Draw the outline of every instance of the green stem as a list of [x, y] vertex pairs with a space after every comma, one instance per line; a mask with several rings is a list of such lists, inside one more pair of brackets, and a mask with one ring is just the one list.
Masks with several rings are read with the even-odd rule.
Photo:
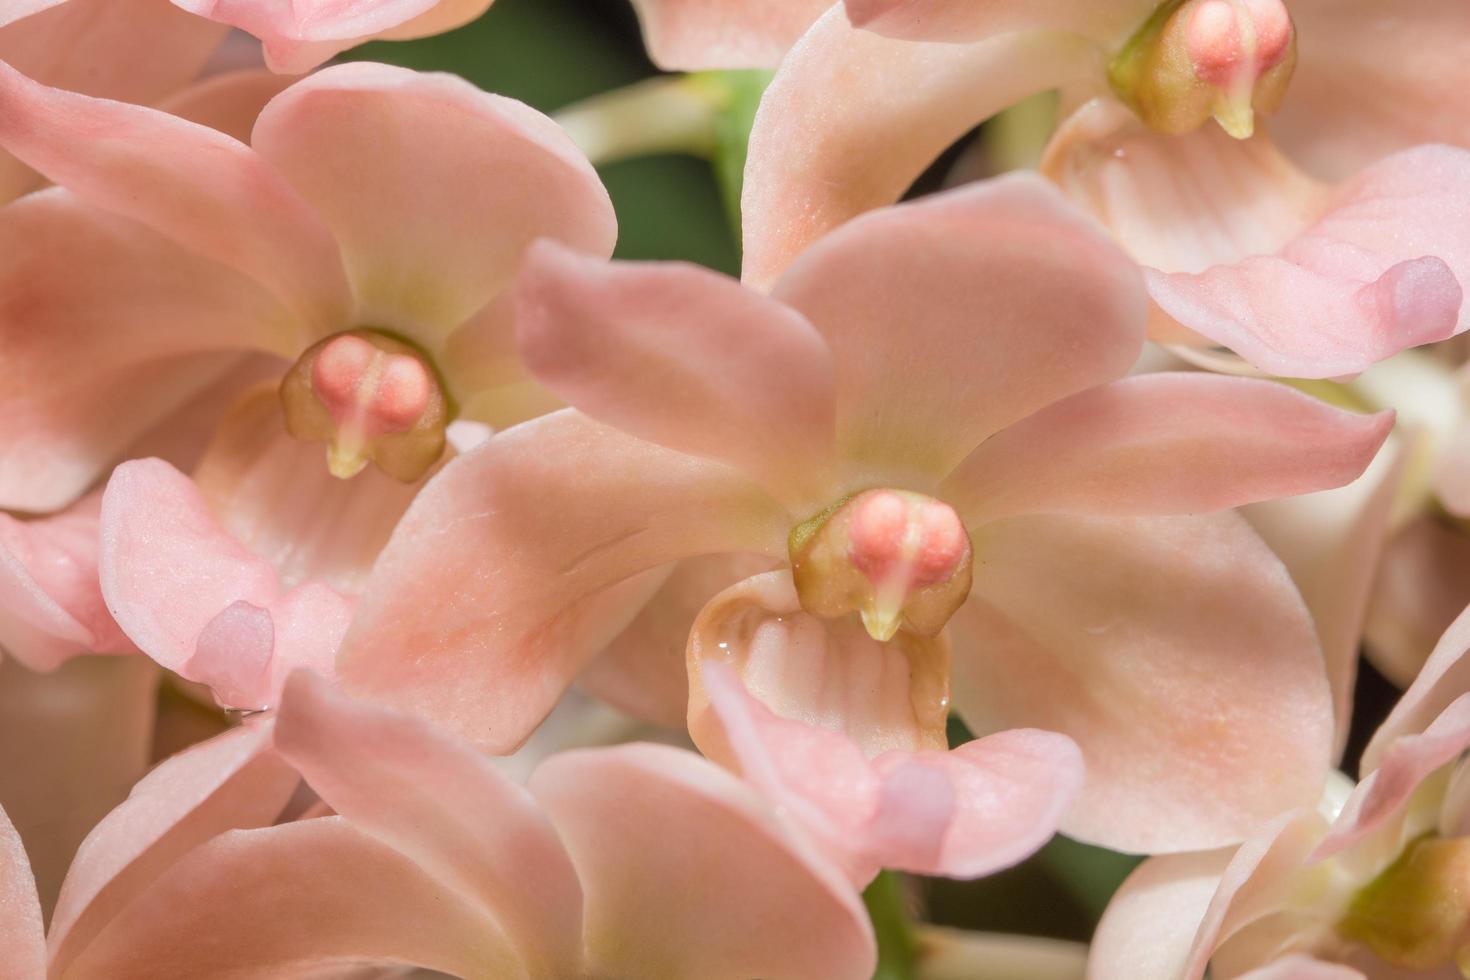
[[719, 106], [699, 76], [672, 75], [656, 77], [581, 100], [559, 111], [554, 117], [594, 164], [602, 165], [633, 157], [669, 153], [684, 153], [704, 157], [712, 156], [718, 144], [717, 130]]
[[877, 940], [879, 960], [873, 980], [913, 980], [918, 947], [909, 913], [903, 880], [895, 873], [886, 871], [879, 874], [863, 893], [863, 899], [873, 925]]

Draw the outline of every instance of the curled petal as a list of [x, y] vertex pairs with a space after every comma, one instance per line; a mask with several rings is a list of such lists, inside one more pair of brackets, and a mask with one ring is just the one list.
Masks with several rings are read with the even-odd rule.
[[414, 861], [428, 873], [475, 901], [515, 946], [531, 975], [577, 976], [581, 951], [581, 893], [574, 870], [554, 830], [529, 795], [499, 772], [487, 758], [419, 721], [348, 699], [308, 672], [298, 672], [288, 681], [277, 726], [279, 749], [335, 812]]
[[1161, 308], [1180, 323], [1229, 347], [1261, 369], [1288, 376], [1320, 378], [1354, 374], [1403, 349], [1447, 338], [1470, 326], [1470, 313], [1464, 309], [1464, 286], [1470, 276], [1470, 152], [1440, 145], [1402, 152], [1377, 163], [1336, 189], [1319, 217], [1274, 254], [1258, 254], [1194, 274], [1147, 270], [1150, 293]]
[[1450, 625], [1439, 640], [1417, 677], [1378, 729], [1363, 754], [1361, 771], [1370, 772], [1380, 766], [1383, 753], [1399, 738], [1423, 732], [1470, 687], [1470, 627], [1470, 607], [1466, 607]]
[[520, 102], [487, 93], [452, 75], [419, 73], [386, 65], [359, 63], [327, 68], [292, 86], [266, 106], [255, 127], [252, 144], [323, 217], [338, 239], [359, 306], [360, 323], [400, 331], [436, 354], [447, 335], [508, 285], [525, 248], [538, 237], [553, 237], [585, 252], [610, 255], [617, 228], [611, 204], [591, 165], [553, 121]]
[[694, 754], [662, 746], [639, 744], [563, 753], [543, 764], [531, 779], [531, 792], [548, 812], [571, 855], [586, 894], [586, 940], [592, 974], [614, 976], [696, 976], [719, 980], [741, 980], [753, 976], [784, 980], [818, 976], [835, 980], [868, 980], [876, 964], [873, 934], [856, 892], [834, 867], [793, 837], [747, 785]]
[[346, 688], [435, 720], [485, 746], [509, 751], [528, 735], [587, 660], [621, 632], [664, 578], [639, 576], [681, 558], [726, 551], [783, 553], [790, 519], [767, 497], [733, 470], [633, 439], [568, 409], [515, 427], [449, 463], [418, 495], [384, 550], [336, 666]]
[[[238, 728], [180, 753], [156, 768], [135, 786], [128, 800], [111, 812], [84, 841], [62, 888], [50, 930], [51, 967], [57, 975], [69, 975], [68, 970], [125, 907], [165, 870], [197, 846], [229, 828], [268, 826], [279, 814], [300, 780], [272, 751], [270, 725]], [[218, 918], [218, 907], [209, 910]]]
[[1277, 383], [1196, 373], [1160, 373], [1134, 377], [1087, 391], [1051, 405], [987, 440], [953, 472], [939, 492], [973, 525], [1019, 513], [1167, 514], [1208, 512], [1347, 484], [1362, 474], [1394, 426], [1392, 411], [1366, 416], [1344, 412]]
[[354, 962], [417, 965], [464, 977], [514, 977], [520, 975], [518, 959], [494, 924], [469, 902], [401, 854], [367, 836], [340, 817], [329, 816], [274, 826], [224, 832], [203, 843], [157, 875], [70, 964], [66, 975], [91, 980], [210, 976], [228, 962], [232, 976], [257, 980], [298, 975], [303, 968]]
[[822, 848], [833, 853], [859, 884], [881, 866], [954, 877], [979, 877], [1015, 863], [1036, 850], [1051, 837], [1082, 781], [1081, 755], [1067, 738], [1039, 731], [1005, 731], [946, 752], [889, 752], [869, 761], [847, 736], [776, 716], [747, 692], [729, 665], [713, 661], [702, 667], [702, 682], [741, 775], [798, 820]]
[[1238, 841], [1262, 821], [1286, 809], [1316, 802], [1329, 768], [1333, 731], [1331, 700], [1312, 620], [1284, 567], [1237, 515], [1228, 513], [1198, 517], [1110, 518], [1047, 516], [1011, 518], [976, 529], [974, 585], [971, 600], [949, 625], [955, 644], [955, 705], [977, 733], [1031, 726], [1068, 734], [1082, 747], [1088, 781], [1063, 830], [1074, 836], [1122, 850], [1152, 852], [1214, 847]]
[[742, 202], [745, 281], [766, 288], [813, 241], [864, 211], [893, 203], [940, 153], [984, 119], [1026, 96], [1097, 71], [1090, 43], [1071, 35], [1019, 32], [968, 46], [897, 41], [851, 27], [842, 8], [834, 6], [793, 46], [763, 98], [751, 135]]
[[52, 670], [71, 657], [83, 653], [131, 653], [132, 645], [113, 621], [102, 598], [97, 573], [98, 523], [102, 493], [96, 492], [54, 517], [23, 521], [0, 513], [0, 647], [33, 670]]
[[1084, 34], [1105, 42], [1121, 41], [1143, 22], [1156, 6], [1153, 0], [1128, 0], [1100, 3], [1089, 0], [1042, 0], [1018, 5], [999, 0], [844, 0], [849, 19], [856, 26], [891, 37], [926, 41], [971, 42], [1010, 32], [1036, 29]]
[[270, 164], [245, 145], [221, 133], [153, 109], [89, 97], [41, 85], [0, 64], [0, 145], [92, 204], [143, 223], [192, 250], [254, 277], [299, 316], [297, 341], [339, 324], [347, 317], [348, 293], [337, 246], [323, 221]]
[[633, 0], [652, 62], [667, 71], [692, 71], [716, 69], [774, 68], [790, 46], [831, 4], [830, 0]]
[[1147, 859], [1125, 880], [1110, 901], [1094, 935], [1088, 961], [1087, 980], [1198, 980], [1203, 972], [1189, 973], [1192, 943], [1229, 862], [1232, 851], [1224, 850], [1166, 855]]
[[706, 663], [728, 664], [751, 695], [777, 715], [848, 737], [869, 757], [887, 751], [941, 750], [946, 747], [945, 726], [948, 702], [949, 646], [942, 636], [931, 641], [902, 630], [886, 643], [871, 638], [855, 615], [830, 621], [803, 612], [789, 570], [761, 574], [731, 587], [712, 599], [695, 621], [688, 646], [690, 688], [689, 727], [692, 738], [709, 754], [720, 753], [721, 727], [701, 683]]
[[625, 431], [681, 451], [726, 460], [756, 477], [780, 496], [816, 499], [830, 487], [835, 427], [833, 357], [821, 335], [798, 312], [712, 272], [689, 265], [606, 263], [542, 241], [530, 252], [517, 283], [517, 329], [523, 356], [535, 376], [576, 408]]
[[1134, 265], [1097, 227], [1075, 212], [1058, 193], [1034, 176], [1009, 176], [865, 215], [820, 240], [799, 257], [775, 285], [773, 295], [805, 315], [828, 340], [836, 367], [837, 435], [841, 456], [856, 461], [869, 487], [881, 476], [940, 478], [986, 437], [1057, 399], [1121, 376], [1137, 357], [1142, 343], [1146, 306]]

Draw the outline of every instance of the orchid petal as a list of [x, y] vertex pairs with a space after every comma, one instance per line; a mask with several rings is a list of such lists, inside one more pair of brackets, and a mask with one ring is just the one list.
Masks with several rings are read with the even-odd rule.
[[1410, 687], [1443, 634], [1470, 602], [1470, 535], [1434, 514], [1424, 514], [1415, 518], [1397, 532], [1387, 546], [1380, 562], [1366, 628], [1366, 656], [1380, 672], [1401, 689]]
[[844, 0], [848, 15], [853, 25], [891, 37], [925, 41], [972, 42], [1015, 31], [1039, 29], [1077, 33], [1110, 43], [1120, 42], [1147, 18], [1156, 5], [1154, 0], [1128, 0], [1101, 2], [1094, 0], [1043, 0], [1020, 4], [984, 0]]
[[9, 975], [18, 980], [39, 980], [46, 975], [45, 943], [41, 909], [26, 852], [20, 837], [4, 812], [0, 808], [0, 911], [0, 954], [4, 959]]
[[1370, 772], [1378, 767], [1383, 756], [1396, 739], [1424, 731], [1470, 687], [1470, 622], [1470, 607], [1467, 607], [1450, 625], [1438, 642], [1416, 678], [1375, 733], [1363, 754], [1361, 771]]
[[716, 69], [774, 68], [788, 49], [831, 4], [831, 0], [633, 0], [651, 60], [665, 71], [692, 71]]

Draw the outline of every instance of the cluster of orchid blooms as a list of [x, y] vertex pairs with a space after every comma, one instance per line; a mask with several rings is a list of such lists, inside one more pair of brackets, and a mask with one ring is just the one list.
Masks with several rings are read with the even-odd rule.
[[[55, 856], [0, 816], [0, 977], [15, 978], [357, 977], [415, 967], [467, 978], [869, 980], [878, 948], [861, 892], [883, 869], [971, 879], [1017, 864], [1057, 834], [1147, 858], [1116, 894], [1076, 975], [1095, 980], [1330, 980], [1470, 977], [1470, 513], [1470, 425], [1456, 337], [1470, 322], [1470, 3], [1436, 0], [633, 0], [651, 57], [670, 72], [774, 68], [750, 130], [743, 188], [741, 281], [687, 263], [611, 261], [618, 221], [596, 170], [600, 127], [641, 124], [589, 108], [558, 120], [454, 76], [330, 58], [365, 40], [431, 36], [481, 16], [491, 0], [0, 0], [0, 643], [30, 706], [0, 696], [8, 766], [89, 771], [126, 800], [88, 822], [80, 848]], [[24, 727], [37, 702], [110, 718], [127, 699], [152, 708], [157, 664], [234, 724], [143, 772], [93, 736], [58, 761]], [[1056, 110], [1027, 172], [1003, 173], [982, 141], [958, 160], [948, 189], [899, 203], [919, 175], [981, 122], [1043, 103]], [[1405, 692], [1349, 778], [1341, 773], [1361, 651]], [[949, 939], [929, 977], [1036, 978], [1006, 942]], [[110, 664], [98, 704], [67, 686], [76, 659]], [[951, 713], [980, 737], [950, 747]]]

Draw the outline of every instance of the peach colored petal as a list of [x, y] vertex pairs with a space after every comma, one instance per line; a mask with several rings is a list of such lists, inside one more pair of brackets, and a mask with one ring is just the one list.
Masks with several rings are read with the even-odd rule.
[[318, 580], [340, 592], [356, 593], [364, 586], [374, 561], [424, 481], [406, 485], [371, 467], [347, 481], [332, 476], [323, 463], [323, 446], [298, 440], [286, 433], [276, 384], [254, 387], [219, 424], [219, 429], [192, 477], [225, 531], [252, 553], [267, 560], [288, 589], [308, 580]]
[[158, 669], [144, 657], [80, 657], [45, 675], [35, 675], [11, 659], [0, 664], [0, 802], [24, 838], [43, 907], [49, 914], [78, 846], [97, 822], [122, 801], [148, 767], [154, 731]]
[[524, 740], [587, 660], [626, 627], [663, 578], [638, 576], [680, 558], [727, 551], [784, 553], [790, 518], [733, 470], [642, 442], [567, 410], [515, 427], [451, 462], [419, 493], [382, 554], [336, 666], [346, 688], [413, 713], [429, 716], [478, 743], [506, 752]]
[[1020, 174], [962, 188], [860, 217], [815, 244], [797, 259], [774, 287], [773, 295], [805, 315], [829, 341], [836, 367], [838, 446], [842, 456], [855, 462], [869, 486], [886, 475], [941, 477], [986, 437], [1054, 400], [1121, 376], [1140, 353], [1146, 308], [1135, 268], [1115, 245], [1039, 178]]
[[0, 507], [50, 511], [71, 502], [102, 474], [104, 466], [219, 379], [236, 361], [235, 351], [288, 347], [291, 331], [283, 311], [259, 288], [233, 271], [192, 255], [138, 224], [84, 206], [64, 190], [50, 188], [0, 209], [0, 252], [8, 257], [0, 271], [0, 343], [11, 382], [0, 389], [0, 434], [6, 447], [6, 465], [0, 469]]
[[702, 684], [704, 664], [719, 663], [731, 666], [744, 688], [776, 715], [846, 736], [869, 757], [888, 751], [943, 750], [946, 746], [945, 724], [948, 704], [949, 650], [945, 637], [927, 641], [903, 630], [885, 644], [870, 637], [856, 617], [828, 621], [803, 612], [789, 571], [781, 570], [754, 576], [713, 597], [693, 624], [688, 643], [690, 698], [687, 717], [691, 736], [707, 755], [723, 756], [721, 726]]
[[1363, 644], [1368, 605], [1388, 537], [1393, 506], [1404, 478], [1409, 449], [1403, 443], [1381, 452], [1361, 478], [1342, 488], [1252, 505], [1241, 512], [1285, 564], [1313, 616], [1321, 643], [1333, 698], [1336, 736], [1334, 759], [1340, 759], [1350, 729], [1359, 652]]
[[701, 667], [703, 684], [740, 773], [774, 803], [788, 813], [862, 885], [881, 866], [954, 877], [980, 877], [1020, 861], [1048, 841], [1082, 783], [1082, 762], [1076, 746], [1064, 737], [1037, 731], [1008, 731], [968, 743], [948, 752], [888, 752], [870, 762], [850, 739], [838, 733], [778, 717], [748, 693], [728, 663], [710, 662]]
[[692, 754], [663, 746], [639, 744], [563, 753], [543, 764], [532, 778], [529, 789], [550, 815], [576, 866], [586, 897], [586, 940], [590, 973], [634, 977], [697, 977], [717, 980], [830, 978], [836, 980], [868, 980], [876, 964], [872, 929], [854, 890], [835, 869], [797, 841], [739, 780]]
[[428, 874], [449, 886], [493, 918], [532, 976], [576, 976], [580, 967], [582, 894], [575, 872], [554, 829], [529, 794], [500, 774], [487, 758], [419, 721], [343, 697], [308, 672], [298, 672], [288, 681], [276, 727], [279, 749], [331, 808], [358, 828], [412, 859]]
[[854, 25], [891, 37], [916, 40], [956, 42], [975, 41], [1010, 32], [1037, 29], [1072, 32], [1091, 36], [1105, 42], [1121, 42], [1148, 17], [1155, 7], [1154, 0], [1127, 0], [1104, 2], [1093, 0], [1037, 0], [1020, 5], [999, 0], [844, 0], [849, 18]]
[[484, 92], [463, 79], [368, 63], [330, 67], [292, 86], [263, 111], [253, 134], [253, 144], [324, 217], [341, 243], [345, 265], [359, 303], [357, 315], [361, 324], [403, 332], [434, 353], [448, 334], [507, 285], [526, 246], [543, 235], [600, 255], [610, 255], [617, 226], [608, 196], [586, 158], [551, 120], [522, 103]]
[[212, 76], [186, 88], [157, 104], [159, 108], [173, 115], [211, 128], [242, 142], [248, 142], [257, 117], [266, 104], [295, 81], [292, 77], [279, 75], [260, 69], [243, 69]]
[[685, 660], [690, 632], [701, 609], [715, 595], [748, 577], [769, 571], [783, 563], [766, 556], [749, 554], [716, 554], [681, 560], [671, 567], [667, 580], [620, 635], [578, 675], [578, 687], [634, 717], [677, 730], [685, 727], [689, 695]]
[[[145, 890], [154, 879], [202, 843], [229, 829], [270, 825], [298, 783], [298, 777], [272, 752], [270, 725], [256, 725], [236, 729], [180, 753], [158, 767], [135, 786], [127, 801], [111, 812], [84, 841], [62, 888], [49, 935], [52, 971], [66, 976], [74, 961], [83, 956], [116, 916]], [[208, 910], [218, 919], [218, 906]]]
[[1087, 980], [1199, 980], [1188, 972], [1192, 941], [1231, 858], [1230, 849], [1149, 857], [1126, 879], [1110, 901], [1092, 939], [1087, 972]]
[[1385, 548], [1373, 592], [1366, 631], [1366, 655], [1378, 670], [1401, 688], [1408, 688], [1419, 674], [1440, 637], [1470, 603], [1470, 535], [1436, 515], [1420, 515], [1399, 530]]
[[19, 980], [42, 980], [46, 975], [45, 943], [41, 909], [34, 880], [22, 841], [2, 809], [0, 809], [0, 954], [6, 966], [7, 976]]
[[[195, 18], [156, 0], [53, 0], [11, 0], [0, 13], [0, 59], [37, 81], [63, 89], [149, 105], [183, 86], [198, 74], [224, 35], [224, 28]], [[42, 177], [7, 153], [0, 152], [0, 203], [42, 184]]]
[[56, 516], [24, 521], [0, 513], [0, 647], [33, 670], [52, 671], [68, 658], [83, 653], [129, 653], [135, 649], [114, 623], [103, 601], [97, 579], [97, 543], [101, 493], [96, 491]]
[[1056, 402], [985, 441], [946, 479], [939, 492], [972, 525], [1020, 513], [1156, 514], [1212, 512], [1249, 503], [1345, 485], [1361, 475], [1393, 428], [1394, 414], [1353, 415], [1274, 382], [1196, 373], [1156, 373], [1124, 379]]
[[1026, 96], [1096, 72], [1090, 43], [1071, 35], [1020, 32], [972, 45], [932, 44], [893, 40], [851, 27], [842, 8], [834, 6], [794, 45], [764, 96], [751, 134], [742, 201], [745, 281], [767, 287], [812, 241], [866, 210], [893, 203], [939, 154], [982, 120]]
[[1146, 270], [1151, 295], [1165, 312], [1188, 327], [1231, 348], [1262, 370], [1297, 377], [1332, 377], [1353, 374], [1400, 350], [1444, 339], [1470, 327], [1470, 311], [1463, 308], [1464, 286], [1470, 275], [1470, 152], [1446, 146], [1426, 146], [1396, 154], [1371, 166], [1337, 188], [1320, 216], [1275, 254], [1259, 254], [1193, 274]]
[[831, 4], [831, 0], [633, 0], [650, 56], [654, 63], [666, 71], [693, 71], [715, 69], [774, 68], [791, 45]]
[[529, 253], [517, 282], [517, 329], [522, 355], [534, 375], [573, 406], [628, 433], [679, 450], [728, 462], [755, 477], [778, 496], [818, 508], [831, 487], [835, 429], [833, 356], [822, 336], [797, 312], [715, 273], [692, 265], [668, 263], [608, 263], [541, 241]]
[[521, 358], [516, 339], [515, 308], [515, 290], [505, 290], [447, 337], [442, 356], [442, 367], [448, 388], [459, 403], [459, 419], [479, 422], [499, 430], [566, 406], [564, 402], [532, 376]]
[[365, 835], [342, 818], [329, 816], [276, 826], [224, 832], [203, 843], [164, 870], [104, 928], [70, 965], [66, 976], [87, 980], [151, 980], [155, 978], [217, 976], [226, 964], [231, 978], [262, 980], [298, 976], [297, 969], [351, 961], [417, 965], [473, 980], [523, 977], [513, 951], [483, 913], [403, 855]]
[[149, 656], [185, 677], [209, 685], [223, 705], [259, 709], [273, 704], [288, 672], [297, 665], [331, 673], [334, 654], [351, 618], [352, 600], [319, 583], [309, 582], [286, 592], [273, 567], [229, 536], [218, 524], [201, 495], [188, 479], [158, 459], [126, 462], [115, 470], [103, 499], [99, 567], [102, 591], [122, 630]]
[[1402, 7], [1386, 7], [1375, 0], [1291, 0], [1290, 11], [1298, 32], [1297, 64], [1285, 102], [1272, 124], [1272, 132], [1292, 156], [1324, 179], [1342, 179], [1394, 151], [1433, 141], [1470, 146], [1470, 117], [1444, 93], [1470, 90], [1470, 66], [1460, 42], [1470, 31], [1470, 8], [1458, 0], [1420, 0]]
[[148, 108], [92, 98], [38, 84], [0, 64], [0, 145], [91, 203], [150, 226], [183, 245], [257, 279], [300, 317], [297, 329], [301, 342], [342, 323], [349, 297], [337, 247], [323, 221], [265, 160], [241, 143], [211, 129]]
[[1105, 518], [1050, 516], [1011, 518], [975, 530], [975, 579], [971, 600], [949, 624], [955, 647], [955, 705], [976, 733], [1033, 726], [1070, 735], [1083, 750], [1089, 782], [1063, 829], [1074, 836], [1121, 850], [1153, 852], [1214, 847], [1238, 841], [1261, 821], [1293, 806], [1315, 803], [1327, 774], [1333, 734], [1330, 693], [1310, 616], [1284, 568], [1237, 514], [1193, 517]]
[[1272, 962], [1263, 967], [1239, 975], [1238, 980], [1369, 980], [1366, 975], [1353, 968], [1325, 962], [1314, 958], [1298, 955], [1292, 955]]
[[[1367, 837], [1399, 815], [1418, 786], [1436, 770], [1456, 760], [1470, 744], [1470, 693], [1456, 698], [1420, 732], [1407, 731], [1390, 737], [1383, 734], [1389, 723], [1375, 735], [1372, 770], [1355, 788], [1327, 837], [1312, 856], [1318, 860], [1333, 856]], [[1365, 772], [1370, 764], [1365, 754]]]
[[1384, 754], [1397, 739], [1424, 731], [1466, 691], [1470, 689], [1470, 641], [1470, 607], [1467, 607], [1448, 627], [1411, 685], [1375, 733], [1363, 754], [1361, 771], [1369, 772], [1378, 767]]

